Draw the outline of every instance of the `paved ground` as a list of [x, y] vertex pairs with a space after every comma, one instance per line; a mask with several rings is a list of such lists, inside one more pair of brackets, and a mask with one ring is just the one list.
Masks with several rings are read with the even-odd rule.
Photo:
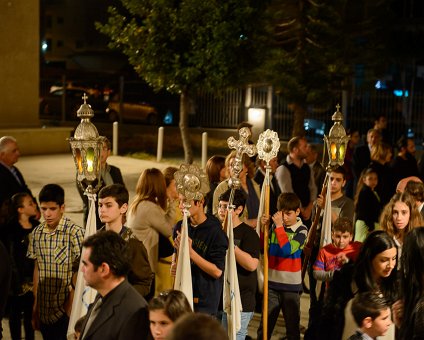
[[[75, 184], [75, 167], [71, 153], [67, 154], [39, 156], [21, 157], [19, 161], [16, 165], [20, 169], [24, 176], [28, 185], [36, 197], [44, 184], [55, 183], [64, 187], [65, 191], [65, 214], [77, 223], [81, 225], [83, 220], [82, 213], [82, 203]], [[110, 164], [117, 166], [121, 169], [126, 185], [129, 190], [131, 199], [134, 195], [136, 183], [140, 174], [144, 169], [154, 167], [162, 169], [168, 166], [179, 166], [179, 160], [165, 161], [158, 163], [154, 161], [141, 160], [127, 157], [112, 156], [108, 159]], [[307, 313], [309, 302], [309, 296], [304, 294], [301, 299], [301, 322], [302, 330], [307, 324]], [[284, 325], [281, 317], [274, 331], [273, 340], [281, 339], [285, 335]], [[260, 315], [255, 315], [249, 327], [249, 335], [256, 339], [256, 332], [260, 319]], [[4, 339], [10, 340], [10, 336], [8, 330], [7, 320], [3, 320], [3, 329], [5, 330]], [[39, 332], [36, 337], [37, 340], [41, 339]]]

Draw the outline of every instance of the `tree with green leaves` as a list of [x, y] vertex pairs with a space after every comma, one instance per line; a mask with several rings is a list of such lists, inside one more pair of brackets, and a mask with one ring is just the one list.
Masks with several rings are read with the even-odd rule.
[[164, 89], [180, 95], [180, 119], [179, 123], [186, 162], [191, 164], [193, 160], [191, 143], [188, 134], [188, 111], [191, 100], [198, 90], [215, 91], [233, 85], [238, 85], [257, 61], [255, 51], [258, 45], [255, 41], [255, 32], [258, 28], [259, 15], [255, 0], [228, 0], [224, 1], [212, 0], [121, 0], [123, 8], [110, 7], [108, 23], [96, 25], [99, 30], [111, 38], [110, 47], [123, 51], [139, 75], [154, 89]]
[[382, 43], [383, 32], [388, 23], [387, 6], [389, 0], [287, 0], [283, 1], [272, 0], [267, 9], [267, 26], [269, 35], [273, 40], [270, 51], [267, 55], [263, 74], [268, 82], [272, 83], [283, 98], [290, 103], [294, 113], [293, 135], [304, 135], [303, 123], [308, 105], [315, 105], [328, 104], [341, 95], [341, 91], [349, 88], [355, 74], [355, 65], [366, 65], [367, 74], [383, 71], [381, 62], [384, 55], [384, 47]]

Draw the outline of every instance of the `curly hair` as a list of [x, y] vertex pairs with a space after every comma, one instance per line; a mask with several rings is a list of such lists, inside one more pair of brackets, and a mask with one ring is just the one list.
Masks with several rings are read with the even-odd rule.
[[[380, 216], [380, 225], [382, 229], [388, 233], [391, 237], [402, 238], [405, 234], [409, 233], [412, 229], [423, 224], [421, 215], [416, 207], [413, 199], [410, 194], [405, 192], [403, 193], [397, 193], [393, 196], [389, 202], [384, 208], [382, 213]], [[406, 204], [409, 208], [410, 214], [409, 222], [406, 228], [401, 231], [395, 228], [393, 221], [393, 211], [394, 205], [398, 202], [402, 202]]]

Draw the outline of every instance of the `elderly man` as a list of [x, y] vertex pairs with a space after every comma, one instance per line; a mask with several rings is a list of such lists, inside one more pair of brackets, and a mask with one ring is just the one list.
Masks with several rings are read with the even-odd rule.
[[21, 172], [14, 166], [18, 161], [20, 154], [19, 148], [16, 139], [10, 136], [4, 136], [0, 138], [0, 213], [0, 239], [2, 235], [2, 227], [5, 223], [8, 215], [8, 207], [12, 196], [19, 192], [27, 192], [31, 194], [31, 192], [27, 186]]
[[81, 332], [83, 340], [112, 340], [147, 339], [149, 331], [149, 323], [147, 303], [144, 299], [131, 285], [126, 278], [130, 268], [130, 256], [127, 244], [118, 234], [112, 231], [101, 231], [85, 239], [83, 244], [82, 259], [82, 272], [87, 285], [98, 291], [97, 297], [89, 309]]

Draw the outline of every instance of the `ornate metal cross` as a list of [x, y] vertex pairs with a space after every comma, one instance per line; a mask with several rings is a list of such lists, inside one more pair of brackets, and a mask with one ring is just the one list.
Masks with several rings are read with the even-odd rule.
[[257, 152], [255, 144], [249, 144], [248, 139], [251, 135], [249, 128], [245, 127], [239, 130], [239, 135], [240, 137], [238, 141], [234, 137], [230, 137], [226, 140], [230, 149], [236, 149], [236, 155], [233, 162], [232, 166], [232, 170], [233, 177], [229, 180], [230, 187], [235, 189], [240, 186], [239, 175], [242, 170], [243, 165], [242, 164], [242, 160], [243, 154], [247, 154], [250, 157], [254, 156]]

